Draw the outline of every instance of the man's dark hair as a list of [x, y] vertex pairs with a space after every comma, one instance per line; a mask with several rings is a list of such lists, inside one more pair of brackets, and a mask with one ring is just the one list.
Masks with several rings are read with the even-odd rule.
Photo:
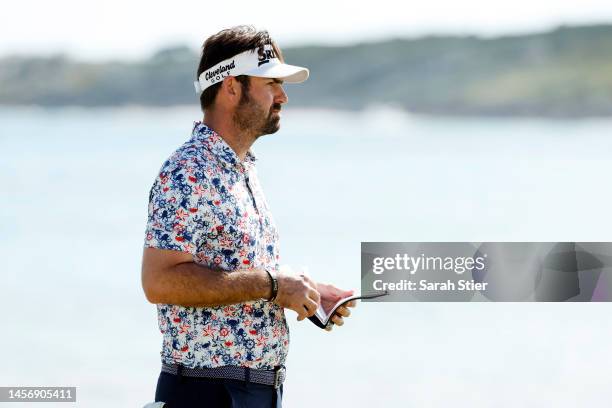
[[[268, 44], [272, 45], [273, 49], [280, 60], [284, 61], [279, 48], [269, 35], [267, 31], [257, 31], [253, 26], [238, 26], [232, 28], [223, 30], [207, 39], [202, 46], [202, 54], [197, 72], [196, 81], [203, 72], [224, 60], [248, 50], [261, 47]], [[213, 105], [217, 94], [221, 86], [220, 82], [207, 88], [200, 96], [200, 103], [203, 111], [207, 108]], [[236, 78], [242, 85], [245, 92], [247, 92], [249, 87], [249, 76], [241, 75]]]

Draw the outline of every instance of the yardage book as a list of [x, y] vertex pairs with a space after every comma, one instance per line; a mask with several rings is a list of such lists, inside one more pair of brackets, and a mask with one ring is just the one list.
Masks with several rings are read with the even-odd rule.
[[352, 300], [365, 299], [371, 299], [380, 297], [388, 295], [390, 291], [380, 291], [376, 292], [369, 292], [357, 295], [353, 295], [342, 299], [335, 304], [327, 314], [320, 304], [314, 316], [307, 318], [317, 326], [323, 329], [325, 329], [330, 322], [331, 317], [333, 316], [338, 308], [344, 304]]

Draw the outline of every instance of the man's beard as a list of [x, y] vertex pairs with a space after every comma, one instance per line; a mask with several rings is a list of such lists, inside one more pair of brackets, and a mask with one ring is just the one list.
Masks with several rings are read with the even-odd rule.
[[245, 132], [253, 133], [256, 137], [277, 132], [280, 127], [280, 116], [273, 116], [273, 110], [281, 110], [281, 104], [273, 104], [268, 111], [252, 99], [247, 91], [242, 93], [239, 103], [233, 115], [233, 120], [239, 129]]

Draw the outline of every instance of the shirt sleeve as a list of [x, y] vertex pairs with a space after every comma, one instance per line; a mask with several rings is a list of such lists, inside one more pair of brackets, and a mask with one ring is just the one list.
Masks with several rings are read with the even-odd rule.
[[203, 215], [205, 202], [198, 193], [199, 185], [198, 175], [191, 167], [178, 167], [162, 169], [151, 188], [149, 196], [148, 215], [144, 246], [148, 247], [181, 251], [195, 254], [202, 243], [208, 223]]

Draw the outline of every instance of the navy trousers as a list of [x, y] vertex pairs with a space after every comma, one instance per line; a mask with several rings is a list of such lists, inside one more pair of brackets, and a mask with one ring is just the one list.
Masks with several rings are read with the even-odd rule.
[[165, 408], [282, 408], [282, 386], [277, 389], [271, 386], [263, 385], [250, 382], [231, 380], [187, 377], [161, 372], [158, 381], [155, 396], [155, 402], [166, 402]]

